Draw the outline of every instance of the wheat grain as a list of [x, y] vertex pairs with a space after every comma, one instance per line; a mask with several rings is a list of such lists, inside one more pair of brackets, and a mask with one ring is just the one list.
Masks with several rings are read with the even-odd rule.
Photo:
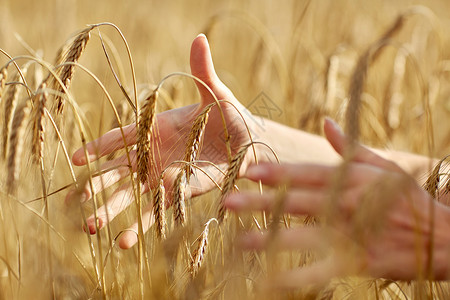
[[215, 103], [207, 105], [194, 121], [186, 143], [184, 159], [188, 164], [186, 164], [186, 173], [187, 181], [189, 183], [190, 177], [193, 173], [193, 168], [191, 164], [193, 161], [197, 160], [201, 150], [202, 137], [203, 137], [206, 125], [208, 121], [210, 111], [211, 111], [212, 106], [216, 104]]
[[[78, 34], [71, 45], [66, 51], [68, 51], [65, 54], [63, 49], [58, 56], [57, 60], [64, 60], [62, 69], [60, 73], [60, 77], [61, 81], [68, 90], [75, 71], [75, 65], [72, 63], [77, 63], [79, 59], [84, 51], [90, 37], [90, 32], [95, 26], [90, 26]], [[56, 104], [56, 113], [61, 114], [64, 107], [64, 98], [60, 94], [64, 94], [64, 88], [58, 85], [56, 89], [59, 93], [57, 95], [55, 100]]]
[[157, 237], [161, 240], [164, 240], [166, 237], [165, 231], [166, 227], [165, 206], [165, 189], [163, 180], [162, 176], [161, 176], [159, 184], [154, 195], [154, 208], [153, 206]]
[[19, 179], [20, 169], [20, 163], [22, 156], [24, 140], [24, 136], [26, 127], [26, 120], [30, 112], [30, 101], [25, 101], [21, 106], [16, 109], [12, 123], [12, 129], [9, 140], [8, 162], [7, 167], [7, 171], [8, 175], [7, 180], [7, 185], [8, 193], [11, 194], [15, 193], [17, 180]]
[[174, 216], [175, 224], [178, 226], [184, 226], [186, 221], [186, 211], [185, 207], [187, 182], [186, 179], [186, 173], [184, 168], [181, 168], [177, 176], [173, 186], [173, 196]]
[[150, 165], [152, 157], [153, 157], [151, 152], [152, 142], [151, 140], [153, 127], [155, 119], [156, 107], [156, 103], [158, 96], [158, 92], [156, 89], [144, 102], [139, 118], [137, 133], [137, 174], [138, 180], [142, 183], [146, 182], [150, 173]]
[[226, 173], [222, 187], [222, 189], [219, 201], [218, 217], [218, 221], [221, 222], [225, 219], [226, 209], [224, 205], [224, 200], [227, 195], [232, 191], [235, 185], [236, 180], [239, 174], [239, 171], [244, 160], [248, 147], [252, 144], [248, 144], [243, 147], [233, 158]]

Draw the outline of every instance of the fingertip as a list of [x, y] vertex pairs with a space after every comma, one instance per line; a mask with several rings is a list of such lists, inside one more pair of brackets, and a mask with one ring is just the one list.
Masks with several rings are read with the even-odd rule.
[[137, 236], [135, 232], [133, 231], [126, 231], [122, 236], [119, 241], [119, 247], [124, 250], [129, 249], [134, 246], [137, 242]]
[[90, 232], [88, 233], [92, 235], [96, 234], [96, 229], [94, 224], [90, 224], [88, 223], [86, 229], [86, 225], [83, 225], [82, 227], [84, 232]]
[[342, 129], [337, 122], [329, 117], [325, 117], [324, 124], [324, 129], [325, 133], [330, 132], [330, 130], [340, 134], [341, 135], [343, 134], [343, 130]]
[[[95, 219], [93, 216], [89, 218], [86, 221], [89, 231], [89, 232], [91, 235], [96, 234], [97, 230], [97, 228], [95, 223]], [[98, 220], [98, 230], [100, 230], [102, 229], [104, 225], [104, 221], [100, 217], [96, 220]], [[83, 229], [86, 233], [86, 229], [83, 225]]]
[[243, 203], [241, 195], [238, 193], [232, 193], [225, 198], [225, 202], [224, 203], [226, 207], [232, 210], [238, 210], [242, 208], [244, 203]]
[[72, 188], [74, 189], [69, 190], [65, 198], [65, 204], [68, 205], [72, 202], [73, 199], [78, 199], [79, 202], [82, 203], [86, 202], [90, 197], [90, 191], [87, 189], [80, 193], [76, 188]]
[[217, 78], [214, 68], [209, 44], [208, 40], [205, 35], [201, 33], [193, 40], [191, 48], [190, 59], [191, 70], [192, 74], [208, 84]]
[[245, 172], [245, 177], [251, 180], [260, 180], [264, 178], [268, 173], [268, 169], [267, 171], [268, 165], [266, 164], [251, 164], [247, 169], [246, 174]]
[[86, 162], [86, 161], [81, 148], [79, 149], [77, 149], [72, 156], [72, 162], [77, 166], [81, 166], [85, 164]]
[[[72, 162], [77, 166], [82, 166], [86, 164], [87, 162], [86, 156], [83, 150], [82, 149], [78, 149], [73, 155], [72, 158]], [[94, 154], [89, 154], [88, 156], [89, 162], [92, 162], [96, 160], [97, 158], [98, 157]]]
[[203, 33], [201, 33], [197, 35], [196, 39], [199, 38], [205, 39], [207, 42], [207, 38], [205, 34]]
[[342, 129], [333, 119], [327, 117], [325, 118], [324, 127], [324, 132], [326, 137], [328, 141], [335, 150], [338, 153], [342, 155], [342, 152], [345, 146], [346, 141], [346, 137]]

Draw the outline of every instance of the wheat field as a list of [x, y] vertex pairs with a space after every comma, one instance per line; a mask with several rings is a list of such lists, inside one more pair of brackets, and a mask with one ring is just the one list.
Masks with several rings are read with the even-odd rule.
[[[280, 253], [243, 251], [235, 246], [237, 235], [266, 220], [261, 214], [238, 216], [215, 210], [224, 195], [235, 187], [258, 190], [258, 185], [236, 178], [245, 152], [236, 152], [226, 172], [224, 186], [192, 200], [184, 192], [194, 171], [192, 164], [200, 151], [199, 144], [211, 106], [198, 116], [192, 128], [186, 153], [180, 160], [187, 162], [177, 169], [173, 206], [166, 209], [164, 202], [165, 187], [159, 182], [153, 193], [144, 195], [97, 234], [91, 236], [83, 230], [87, 219], [113, 193], [111, 188], [99, 194], [94, 201], [65, 203], [67, 192], [92, 180], [98, 164], [76, 168], [69, 160], [74, 151], [113, 128], [142, 120], [138, 133], [137, 155], [140, 167], [133, 181], [137, 195], [149, 175], [148, 160], [157, 159], [151, 148], [155, 113], [196, 103], [200, 100], [193, 79], [179, 73], [189, 73], [189, 50], [191, 41], [201, 32], [208, 37], [218, 75], [241, 102], [253, 112], [290, 126], [321, 135], [324, 116], [329, 116], [344, 124], [352, 86], [356, 82], [354, 71], [365, 61], [366, 78], [361, 84], [359, 121], [355, 124], [360, 142], [374, 147], [407, 151], [441, 159], [450, 153], [450, 2], [444, 0], [412, 1], [364, 0], [236, 1], [177, 0], [171, 1], [58, 1], [0, 0], [0, 244], [0, 299], [353, 299], [449, 299], [450, 287], [446, 282], [406, 282], [360, 277], [335, 278], [319, 286], [303, 286], [296, 290], [265, 293], [261, 283], [274, 272], [310, 264], [315, 261], [315, 252], [293, 251]], [[124, 229], [141, 216], [142, 207], [150, 200], [155, 204], [155, 224], [147, 233], [137, 232], [141, 242], [129, 250], [120, 250], [117, 241]], [[268, 99], [275, 113], [267, 115], [252, 106], [261, 97]], [[291, 217], [288, 223], [307, 226], [316, 219]], [[275, 213], [268, 221], [283, 223]], [[139, 117], [131, 108], [138, 103]]]

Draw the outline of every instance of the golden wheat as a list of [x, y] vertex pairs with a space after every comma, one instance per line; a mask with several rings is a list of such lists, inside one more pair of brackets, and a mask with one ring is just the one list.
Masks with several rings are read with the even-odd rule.
[[173, 202], [174, 210], [173, 208], [174, 216], [174, 220], [176, 225], [180, 227], [185, 225], [186, 221], [186, 204], [185, 204], [187, 192], [187, 185], [186, 172], [184, 168], [181, 168], [178, 173], [173, 185]]
[[40, 86], [37, 93], [34, 97], [34, 102], [31, 114], [32, 128], [33, 132], [32, 137], [32, 155], [36, 163], [44, 156], [43, 151], [45, 140], [45, 111], [46, 105], [48, 98], [48, 91], [46, 91], [47, 85], [44, 81]]
[[30, 112], [30, 101], [25, 101], [24, 103], [17, 107], [14, 116], [12, 123], [12, 128], [11, 132], [9, 136], [9, 147], [8, 156], [7, 171], [8, 175], [7, 180], [7, 188], [9, 194], [14, 194], [16, 190], [17, 186], [17, 182], [19, 178], [22, 154], [24, 147], [24, 136], [26, 132], [26, 120]]
[[151, 158], [153, 157], [152, 148], [152, 140], [153, 128], [155, 120], [156, 108], [156, 104], [158, 97], [158, 91], [156, 90], [151, 93], [151, 94], [144, 102], [144, 103], [139, 116], [139, 121], [137, 127], [137, 177], [140, 183], [146, 183], [149, 177], [151, 169]]
[[8, 76], [8, 72], [6, 67], [3, 67], [0, 71], [0, 103], [1, 103], [3, 98], [2, 97], [3, 92], [5, 88], [6, 81]]
[[166, 211], [165, 204], [166, 206], [165, 199], [165, 189], [163, 180], [162, 175], [159, 183], [154, 194], [153, 210], [155, 221], [155, 225], [157, 236], [160, 240], [164, 240], [166, 237], [166, 217], [165, 213]]
[[243, 147], [236, 153], [231, 162], [229, 166], [222, 185], [222, 189], [219, 200], [218, 207], [218, 216], [217, 218], [220, 223], [224, 220], [226, 213], [226, 209], [224, 203], [225, 198], [234, 188], [237, 177], [238, 177], [241, 166], [244, 161], [248, 148], [252, 144], [248, 144]]
[[[62, 68], [60, 72], [58, 72], [62, 83], [64, 84], [66, 89], [70, 88], [71, 81], [74, 75], [75, 69], [75, 63], [77, 63], [83, 52], [88, 42], [90, 37], [90, 33], [94, 26], [90, 26], [84, 30], [77, 35], [74, 40], [70, 47], [66, 50], [61, 50], [58, 56], [57, 60], [63, 60], [63, 64]], [[54, 89], [59, 92], [55, 97], [56, 107], [56, 111], [59, 115], [63, 112], [64, 104], [64, 98], [60, 95], [65, 93], [63, 87], [59, 86], [55, 81], [56, 88]]]
[[186, 173], [187, 183], [190, 179], [190, 177], [193, 173], [193, 168], [191, 163], [198, 159], [201, 149], [202, 140], [207, 122], [209, 117], [209, 113], [212, 107], [215, 103], [206, 106], [203, 110], [197, 117], [194, 121], [191, 129], [186, 143], [185, 150], [184, 161], [187, 162], [186, 167]]
[[214, 221], [218, 221], [212, 217], [205, 225], [201, 235], [198, 239], [198, 244], [196, 249], [193, 254], [189, 268], [189, 271], [192, 277], [196, 276], [205, 258], [206, 253], [208, 245], [208, 241], [209, 227], [211, 222]]
[[[7, 155], [8, 139], [10, 135], [12, 119], [15, 111], [20, 94], [20, 90], [21, 76], [17, 72], [13, 78], [13, 82], [9, 85], [5, 96], [4, 103], [4, 117], [2, 138], [3, 146], [2, 151], [2, 155], [5, 159]], [[22, 71], [26, 73], [26, 68]]]

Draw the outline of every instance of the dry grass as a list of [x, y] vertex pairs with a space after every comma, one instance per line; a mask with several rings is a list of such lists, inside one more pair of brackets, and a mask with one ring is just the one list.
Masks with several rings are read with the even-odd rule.
[[[188, 184], [198, 175], [203, 164], [197, 163], [200, 153], [211, 149], [203, 141], [212, 105], [206, 107], [188, 128], [181, 160], [151, 183], [148, 175], [158, 169], [154, 162], [160, 156], [155, 113], [197, 102], [198, 96], [192, 80], [183, 76], [173, 76], [163, 87], [158, 85], [167, 74], [188, 70], [188, 52], [190, 40], [203, 30], [207, 31], [219, 75], [235, 94], [252, 112], [320, 135], [323, 116], [335, 117], [353, 138], [372, 146], [398, 149], [443, 158], [430, 174], [424, 187], [438, 200], [441, 193], [450, 193], [449, 163], [450, 111], [450, 57], [449, 4], [441, 0], [422, 1], [423, 5], [411, 7], [407, 0], [370, 2], [346, 1], [255, 1], [214, 4], [200, 0], [125, 5], [118, 1], [105, 3], [84, 0], [74, 3], [8, 1], [0, 15], [0, 48], [15, 57], [0, 56], [0, 91], [2, 143], [0, 221], [0, 299], [57, 298], [159, 299], [164, 298], [217, 299], [286, 298], [302, 299], [448, 299], [450, 288], [447, 282], [405, 282], [355, 277], [335, 279], [315, 289], [304, 288], [284, 293], [261, 295], [261, 283], [268, 274], [314, 263], [316, 253], [305, 251], [243, 253], [236, 246], [236, 236], [242, 231], [266, 227], [274, 229], [278, 226], [308, 226], [309, 218], [282, 215], [281, 210], [271, 215], [243, 215], [225, 219], [224, 197], [238, 188], [260, 189], [237, 178], [250, 144], [241, 148], [223, 170], [226, 174], [220, 188], [191, 200]], [[112, 195], [110, 188], [84, 203], [63, 204], [68, 186], [75, 186], [80, 194], [84, 185], [95, 180], [94, 170], [105, 160], [81, 168], [74, 168], [68, 158], [69, 153], [108, 130], [104, 124], [124, 125], [136, 121], [135, 107], [139, 107], [136, 148], [129, 147], [125, 154], [136, 150], [138, 166], [136, 183], [149, 184], [153, 192], [136, 200], [138, 209], [127, 209], [93, 237], [80, 230], [86, 219]], [[139, 246], [127, 251], [120, 250], [115, 243], [120, 235], [142, 212], [146, 200], [153, 205], [155, 228], [143, 234], [145, 218], [139, 219]], [[373, 194], [369, 193], [355, 221], [355, 233], [367, 224], [376, 229], [382, 224], [382, 215], [388, 204], [372, 207]], [[393, 184], [388, 182], [372, 189], [387, 197], [396, 190]], [[112, 20], [119, 26], [128, 42], [112, 26], [88, 25], [100, 20]], [[272, 110], [265, 111], [257, 97], [262, 91]], [[220, 225], [218, 230], [209, 230], [215, 217]], [[47, 134], [56, 130], [58, 139], [46, 139]], [[62, 40], [82, 28], [61, 47]], [[53, 65], [43, 62], [57, 54]], [[114, 159], [124, 152], [110, 154], [106, 160]], [[129, 196], [141, 190], [137, 184]], [[14, 39], [14, 31], [21, 35], [21, 39]], [[82, 67], [87, 72], [75, 72]]]

